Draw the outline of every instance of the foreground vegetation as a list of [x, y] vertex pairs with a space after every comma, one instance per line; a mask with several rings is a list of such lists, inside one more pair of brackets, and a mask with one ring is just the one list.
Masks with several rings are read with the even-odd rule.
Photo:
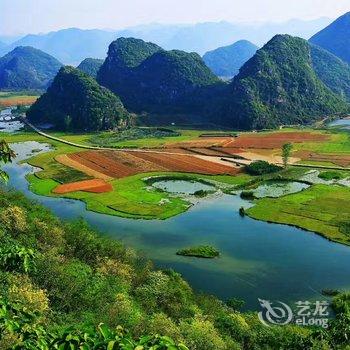
[[[346, 295], [336, 297], [336, 318], [331, 321], [329, 330], [317, 328], [303, 328], [292, 325], [281, 327], [267, 327], [260, 323], [255, 313], [241, 313], [236, 308], [238, 304], [233, 302], [224, 303], [212, 296], [195, 294], [189, 285], [174, 271], [158, 271], [153, 269], [151, 263], [117, 241], [101, 237], [82, 221], [62, 222], [41, 206], [18, 193], [1, 190], [0, 201], [0, 305], [0, 349], [7, 349], [149, 349], [187, 349], [182, 343], [192, 350], [273, 349], [345, 349], [350, 332], [349, 327], [350, 318], [349, 299]], [[168, 335], [162, 338], [156, 334]]]

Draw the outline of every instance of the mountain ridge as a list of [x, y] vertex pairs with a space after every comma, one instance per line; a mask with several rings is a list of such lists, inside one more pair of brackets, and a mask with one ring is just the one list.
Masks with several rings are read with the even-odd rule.
[[11, 52], [0, 58], [0, 88], [5, 89], [12, 89], [16, 90], [27, 89], [46, 89], [51, 80], [53, 79], [62, 65], [59, 61], [52, 56], [40, 50], [27, 46], [26, 47], [20, 46], [11, 51]]
[[350, 65], [350, 12], [348, 12], [338, 18], [333, 22], [325, 28], [320, 31], [310, 38], [310, 42], [323, 48], [337, 56]]
[[259, 129], [277, 127], [281, 125], [302, 124], [309, 123], [329, 114], [348, 111], [349, 105], [342, 98], [331, 91], [318, 77], [313, 68], [309, 43], [305, 40], [287, 35], [277, 35], [255, 54], [241, 69], [239, 74], [235, 77], [230, 85], [230, 91], [228, 95], [228, 102], [226, 103], [223, 123], [241, 129]]
[[57, 129], [68, 131], [100, 131], [113, 129], [121, 123], [127, 118], [128, 114], [123, 105], [118, 97], [107, 89], [100, 86], [93, 78], [76, 68], [69, 66], [64, 66], [59, 71], [48, 90], [33, 104], [27, 113], [28, 119], [34, 123], [40, 123], [42, 122], [54, 124]]
[[203, 57], [203, 59], [206, 64], [216, 75], [220, 77], [231, 78], [238, 74], [239, 70], [243, 64], [247, 61], [254, 55], [258, 48], [256, 45], [247, 40], [239, 40], [231, 45], [218, 48], [214, 50], [206, 52]]
[[[147, 41], [151, 41], [168, 50], [177, 49], [191, 52], [195, 51], [201, 55], [208, 51], [213, 50], [219, 47], [228, 45], [243, 38], [260, 46], [267, 42], [274, 35], [278, 33], [286, 33], [303, 37], [307, 39], [330, 23], [331, 19], [325, 18], [307, 21], [301, 20], [291, 20], [280, 23], [272, 23], [248, 24], [224, 22], [208, 22], [192, 24], [180, 24], [176, 25], [152, 24], [131, 27], [119, 30], [112, 30], [67, 28], [43, 34], [30, 34], [24, 39], [23, 37], [10, 44], [2, 50], [0, 48], [0, 56], [12, 50], [15, 46], [28, 45], [42, 50], [52, 55], [64, 63], [78, 65], [85, 57], [100, 58], [105, 58], [108, 45], [119, 37], [135, 37]], [[66, 45], [60, 45], [63, 40]]]

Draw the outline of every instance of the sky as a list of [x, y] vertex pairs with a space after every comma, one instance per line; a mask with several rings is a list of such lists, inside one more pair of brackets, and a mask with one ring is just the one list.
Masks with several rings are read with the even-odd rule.
[[350, 10], [350, 0], [0, 0], [0, 35], [11, 35], [46, 32], [54, 30], [72, 27], [77, 27], [85, 29], [99, 28], [104, 29], [119, 29], [140, 24], [157, 23], [167, 24], [180, 23], [193, 23], [213, 21], [246, 22], [279, 22], [294, 18], [305, 19], [315, 19], [321, 17], [335, 18]]

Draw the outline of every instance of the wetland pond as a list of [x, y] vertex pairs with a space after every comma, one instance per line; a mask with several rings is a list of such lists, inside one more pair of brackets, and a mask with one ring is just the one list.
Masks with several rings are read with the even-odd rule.
[[203, 191], [208, 192], [215, 191], [215, 186], [197, 181], [181, 180], [164, 180], [155, 178], [152, 184], [152, 187], [165, 191], [169, 193], [175, 194], [192, 195], [198, 193], [199, 191]]
[[[18, 155], [15, 162], [4, 167], [11, 177], [7, 186], [20, 190], [28, 197], [36, 200], [52, 210], [59, 217], [67, 220], [82, 218], [102, 233], [120, 240], [126, 245], [135, 248], [154, 261], [158, 268], [172, 268], [182, 274], [196, 290], [211, 293], [223, 299], [234, 297], [242, 299], [246, 302], [245, 309], [259, 310], [258, 298], [288, 302], [303, 300], [322, 300], [321, 289], [345, 289], [350, 287], [350, 247], [331, 242], [315, 234], [293, 227], [253, 220], [239, 215], [239, 208], [253, 206], [251, 202], [241, 199], [239, 195], [228, 195], [219, 191], [204, 198], [196, 199], [195, 204], [187, 212], [167, 220], [135, 220], [99, 214], [86, 210], [84, 202], [58, 198], [38, 196], [29, 191], [25, 176], [36, 169], [26, 164], [17, 164], [22, 160], [31, 156], [33, 151], [40, 149], [44, 152], [48, 150], [49, 146], [32, 142], [11, 145]], [[175, 255], [179, 249], [199, 245], [210, 245], [220, 250], [220, 257], [212, 260], [191, 258]], [[181, 183], [160, 184], [162, 189], [184, 191]], [[203, 189], [204, 184], [186, 183], [186, 192], [193, 192]]]

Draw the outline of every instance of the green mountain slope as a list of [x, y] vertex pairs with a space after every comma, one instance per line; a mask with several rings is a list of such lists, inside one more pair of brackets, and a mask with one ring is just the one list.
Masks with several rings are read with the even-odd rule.
[[229, 46], [221, 47], [215, 50], [207, 52], [203, 57], [203, 59], [206, 64], [217, 76], [230, 78], [238, 74], [239, 70], [245, 62], [247, 62], [256, 52], [258, 48], [257, 46], [246, 40], [241, 40]]
[[97, 74], [102, 65], [104, 61], [103, 59], [86, 58], [81, 62], [77, 68], [94, 78], [98, 77], [97, 76]]
[[0, 59], [0, 89], [13, 89], [17, 90], [26, 89], [45, 89], [56, 74], [62, 65], [60, 62], [53, 57], [37, 49], [30, 47], [18, 47]]
[[39, 98], [37, 102], [33, 105], [27, 113], [29, 120], [35, 123], [45, 122], [46, 123], [53, 123], [57, 129], [93, 131], [106, 130], [114, 128], [127, 117], [127, 113], [118, 97], [108, 90], [102, 87], [92, 78], [79, 70], [72, 67], [67, 66], [61, 68], [47, 92]]
[[313, 36], [310, 40], [310, 42], [323, 48], [337, 56], [347, 63], [350, 63], [350, 11], [336, 20], [328, 26]]
[[319, 79], [329, 88], [334, 92], [340, 95], [348, 101], [350, 102], [350, 66], [346, 63], [336, 56], [325, 50], [315, 45], [310, 44], [311, 50], [312, 65]]
[[108, 56], [100, 70], [97, 78], [100, 84], [107, 87], [120, 96], [127, 108], [136, 112], [176, 113], [189, 112], [199, 112], [198, 108], [203, 106], [202, 96], [208, 95], [207, 88], [220, 84], [219, 80], [204, 63], [199, 55], [195, 53], [187, 53], [177, 50], [167, 51], [163, 50], [157, 45], [130, 38], [129, 39], [121, 38], [110, 45]]
[[328, 114], [346, 111], [348, 107], [347, 103], [323, 84], [314, 71], [311, 60], [310, 47], [307, 41], [287, 35], [277, 35], [253, 56], [242, 68], [231, 84], [227, 103], [223, 111], [224, 119], [220, 121], [229, 126], [243, 129], [276, 127], [283, 124], [305, 124]]

